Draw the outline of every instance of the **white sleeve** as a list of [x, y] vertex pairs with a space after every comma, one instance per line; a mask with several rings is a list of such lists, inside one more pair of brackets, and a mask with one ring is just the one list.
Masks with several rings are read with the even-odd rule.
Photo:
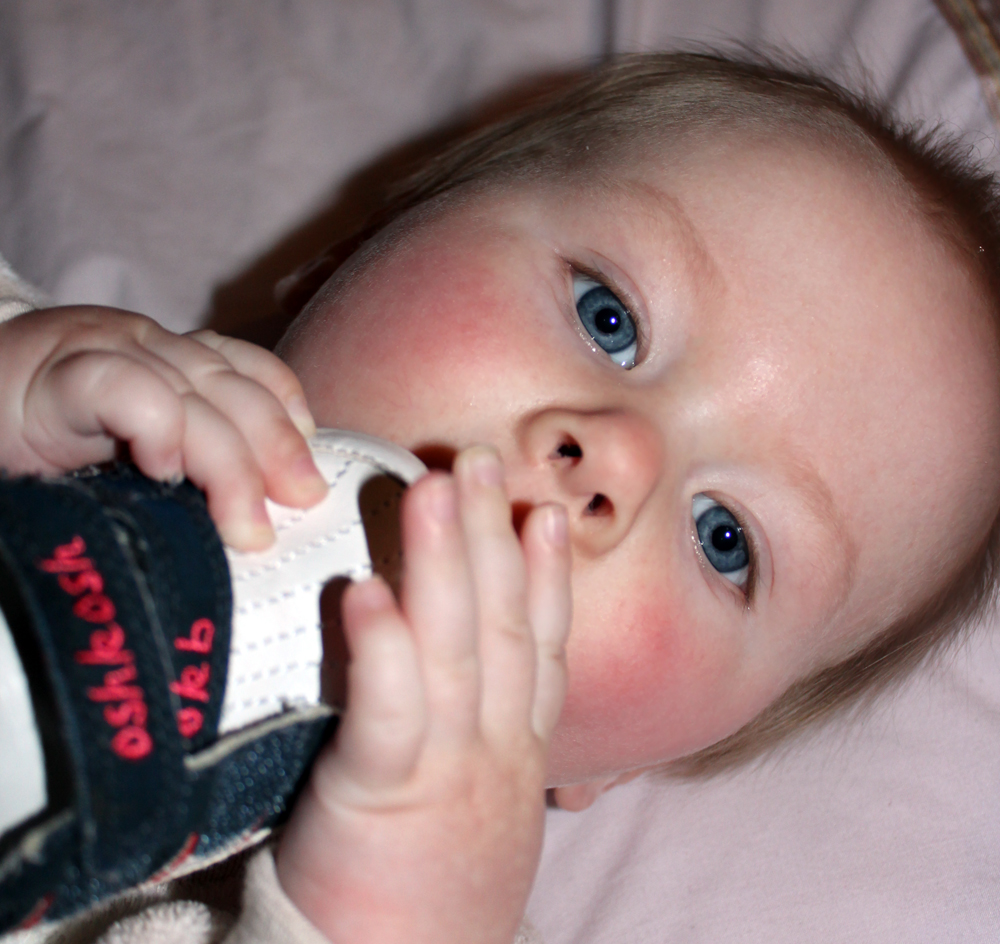
[[230, 917], [213, 909], [202, 903], [193, 901], [176, 901], [155, 904], [136, 914], [116, 922], [99, 937], [94, 944], [216, 944], [232, 922]]
[[48, 301], [43, 293], [17, 275], [2, 256], [0, 256], [0, 322], [6, 321], [27, 311], [46, 306]]
[[[85, 915], [49, 932], [42, 928], [13, 935], [2, 944], [276, 944], [330, 944], [298, 911], [284, 893], [277, 879], [273, 851], [269, 845], [265, 845], [247, 861], [243, 882], [241, 911], [235, 918], [195, 900], [160, 900], [140, 894], [122, 901], [120, 907], [129, 913], [108, 924], [106, 920], [93, 922]], [[168, 887], [161, 886], [152, 893], [167, 891]], [[95, 922], [100, 929], [95, 933]]]
[[242, 909], [229, 933], [224, 939], [224, 944], [271, 944], [276, 941], [285, 944], [329, 944], [328, 940], [301, 914], [282, 889], [277, 878], [273, 849], [269, 844], [252, 856], [247, 866], [244, 884]]

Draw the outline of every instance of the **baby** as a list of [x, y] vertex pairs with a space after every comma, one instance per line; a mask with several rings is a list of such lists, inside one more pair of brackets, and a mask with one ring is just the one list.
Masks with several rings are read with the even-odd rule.
[[571, 685], [550, 755], [550, 775], [564, 802], [583, 803], [620, 772], [685, 757], [709, 767], [759, 751], [785, 730], [919, 657], [964, 607], [974, 606], [993, 581], [1000, 484], [998, 465], [996, 197], [948, 151], [884, 129], [884, 118], [827, 86], [695, 57], [625, 59], [570, 88], [559, 98], [457, 145], [380, 216], [381, 231], [318, 294], [281, 343], [280, 353], [297, 374], [319, 421], [378, 433], [427, 457], [484, 441], [500, 450], [514, 506], [556, 501], [568, 510], [575, 614], [568, 653]]
[[[322, 755], [278, 848], [277, 877], [294, 905], [330, 940], [509, 940], [521, 915], [539, 853], [545, 782], [563, 808], [583, 809], [608, 787], [653, 766], [705, 771], [744, 759], [910, 667], [987, 599], [994, 583], [1000, 500], [999, 234], [992, 181], [821, 80], [711, 57], [663, 55], [620, 60], [577, 79], [555, 95], [455, 144], [385, 206], [364, 243], [309, 302], [278, 349], [289, 370], [263, 351], [203, 332], [181, 340], [132, 315], [73, 309], [24, 316], [0, 327], [0, 462], [11, 471], [54, 471], [108, 458], [120, 440], [150, 477], [187, 476], [204, 489], [221, 535], [235, 547], [263, 547], [271, 537], [262, 498], [307, 507], [323, 494], [301, 435], [319, 424], [361, 430], [401, 444], [440, 468], [411, 489], [403, 511], [408, 574], [400, 603], [376, 580], [347, 594], [344, 619], [353, 657], [349, 710], [336, 746]], [[572, 598], [565, 704], [562, 647]]]

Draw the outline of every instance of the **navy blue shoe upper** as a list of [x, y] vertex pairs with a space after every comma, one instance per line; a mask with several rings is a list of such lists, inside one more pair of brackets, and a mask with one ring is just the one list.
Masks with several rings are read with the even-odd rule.
[[217, 729], [226, 680], [232, 601], [227, 559], [200, 492], [188, 483], [171, 486], [149, 480], [128, 465], [113, 470], [55, 479], [28, 477], [0, 480], [0, 603], [26, 668], [46, 755], [49, 809], [0, 839], [0, 931], [67, 916], [147, 880], [168, 877], [174, 868], [223, 853], [281, 818], [332, 724], [329, 709], [289, 713], [218, 740]]

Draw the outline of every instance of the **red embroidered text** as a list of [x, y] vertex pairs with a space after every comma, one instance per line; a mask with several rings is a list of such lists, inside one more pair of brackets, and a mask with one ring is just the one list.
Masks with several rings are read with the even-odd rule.
[[56, 547], [51, 557], [40, 561], [38, 565], [44, 572], [55, 574], [61, 589], [75, 599], [72, 613], [86, 622], [104, 625], [90, 632], [89, 648], [74, 653], [77, 664], [108, 667], [101, 685], [88, 688], [86, 694], [91, 701], [106, 705], [103, 712], [105, 721], [117, 731], [111, 741], [111, 748], [122, 759], [136, 761], [146, 757], [153, 750], [153, 742], [146, 726], [148, 712], [143, 688], [138, 680], [133, 651], [125, 648], [125, 632], [115, 620], [116, 610], [114, 603], [104, 592], [104, 580], [89, 558], [85, 557], [86, 545], [81, 536], [75, 536], [69, 543]]
[[[186, 666], [181, 671], [179, 680], [172, 682], [170, 686], [171, 691], [183, 699], [203, 703], [209, 702], [210, 696], [207, 688], [210, 678], [210, 664], [203, 661], [199, 664]], [[212, 650], [215, 628], [211, 620], [202, 617], [193, 622], [188, 637], [175, 638], [174, 645], [178, 651], [202, 654], [209, 654]], [[177, 721], [180, 732], [184, 737], [192, 737], [200, 731], [204, 722], [203, 710], [191, 705], [180, 708], [177, 714]]]

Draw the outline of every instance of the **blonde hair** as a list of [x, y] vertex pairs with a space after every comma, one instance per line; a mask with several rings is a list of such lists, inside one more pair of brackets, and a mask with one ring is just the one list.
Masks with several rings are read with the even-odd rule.
[[[411, 173], [402, 176], [357, 231], [280, 286], [286, 312], [299, 311], [343, 260], [367, 239], [416, 208], [466, 187], [572, 178], [585, 171], [607, 171], [639, 157], [647, 146], [731, 128], [826, 137], [896, 178], [911, 194], [938, 235], [949, 241], [989, 293], [1000, 326], [1000, 202], [994, 177], [976, 166], [962, 146], [932, 129], [900, 125], [870, 97], [857, 95], [810, 71], [753, 56], [735, 59], [706, 53], [628, 55], [554, 82], [547, 91], [486, 122], [462, 130]], [[671, 773], [698, 777], [754, 759], [793, 733], [853, 706], [860, 706], [913, 669], [993, 602], [1000, 566], [1000, 508], [983, 540], [964, 561], [942, 561], [940, 571], [948, 575], [939, 589], [846, 658], [795, 683], [750, 722], [718, 743], [666, 766]]]

